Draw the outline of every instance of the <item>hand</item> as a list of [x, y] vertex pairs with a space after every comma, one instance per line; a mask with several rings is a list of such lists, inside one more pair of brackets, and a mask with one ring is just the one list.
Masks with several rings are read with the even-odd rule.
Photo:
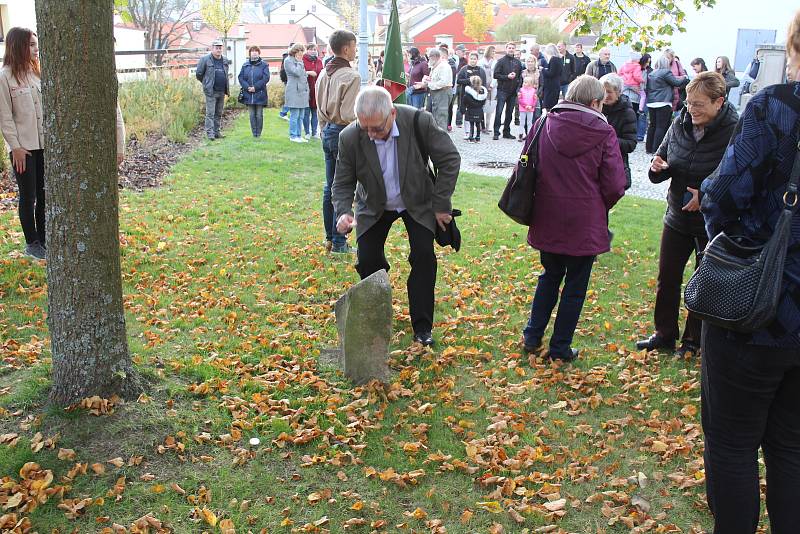
[[453, 219], [450, 213], [443, 212], [443, 213], [438, 212], [434, 214], [439, 227], [442, 231], [446, 231], [446, 225], [450, 223]]
[[118, 153], [117, 156], [117, 165], [118, 167], [123, 163], [124, 159], [124, 154], [120, 153]]
[[421, 82], [418, 82], [413, 84], [414, 89], [421, 89], [425, 87], [425, 83]]
[[700, 210], [699, 194], [697, 189], [687, 187], [687, 191], [692, 194], [692, 199], [681, 209], [684, 211], [695, 212]]
[[670, 166], [659, 156], [655, 156], [651, 163], [650, 171], [654, 173], [659, 173], [668, 168]]
[[248, 92], [253, 93], [255, 92], [255, 88], [251, 86], [252, 87], [248, 87]]
[[306, 71], [308, 76], [315, 77], [317, 76], [317, 73], [314, 71]]
[[512, 70], [512, 72], [508, 74], [508, 79], [512, 80], [516, 78], [516, 72], [513, 72]]
[[11, 154], [14, 168], [18, 174], [24, 173], [26, 169], [26, 156], [30, 156], [32, 154], [24, 148], [20, 147], [21, 148], [12, 149]]
[[353, 216], [349, 214], [344, 214], [339, 217], [337, 221], [337, 231], [341, 234], [346, 234], [350, 232], [356, 226], [355, 221]]

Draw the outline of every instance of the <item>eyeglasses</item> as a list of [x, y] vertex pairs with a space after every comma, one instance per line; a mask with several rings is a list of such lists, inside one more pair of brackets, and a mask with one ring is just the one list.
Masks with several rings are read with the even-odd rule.
[[699, 110], [708, 107], [708, 106], [713, 103], [711, 101], [707, 102], [694, 102], [686, 100], [685, 104], [688, 108], [689, 107]]
[[369, 133], [380, 134], [384, 132], [387, 128], [389, 119], [391, 118], [391, 112], [383, 122], [381, 126], [377, 127], [366, 127], [362, 125], [361, 128]]

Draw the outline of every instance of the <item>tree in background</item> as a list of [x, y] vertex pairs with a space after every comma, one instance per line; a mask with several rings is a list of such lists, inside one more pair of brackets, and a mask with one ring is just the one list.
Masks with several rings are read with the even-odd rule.
[[357, 34], [359, 30], [360, 14], [359, 0], [338, 0], [337, 4], [339, 8], [339, 12], [344, 22], [347, 29]]
[[[128, 349], [122, 293], [118, 211], [118, 179], [116, 155], [116, 124], [117, 82], [114, 58], [112, 3], [107, 0], [82, 0], [78, 3], [59, 0], [36, 0], [36, 13], [41, 55], [47, 204], [46, 209], [48, 312], [52, 357], [52, 388], [49, 396], [54, 405], [67, 406], [91, 396], [136, 398], [141, 390], [139, 378], [133, 367]], [[91, 43], [91, 46], [75, 46], [75, 43]]]
[[201, 15], [206, 23], [222, 33], [226, 42], [230, 30], [240, 19], [242, 8], [242, 0], [202, 0], [200, 8]]
[[[670, 42], [670, 36], [677, 32], [685, 32], [685, 13], [680, 7], [680, 3], [672, 0], [580, 0], [570, 15], [571, 20], [581, 22], [581, 27], [575, 32], [579, 34], [597, 33], [598, 37], [597, 45], [630, 43], [635, 50], [650, 51], [668, 46]], [[713, 7], [717, 0], [691, 0], [696, 10], [702, 7]]]
[[520, 14], [510, 16], [507, 22], [498, 28], [495, 35], [496, 41], [517, 41], [524, 34], [528, 34], [535, 35], [538, 43], [555, 43], [567, 37], [565, 34], [559, 32], [556, 26], [549, 19], [538, 17], [531, 17]]
[[[191, 25], [186, 24], [197, 15], [190, 0], [115, 0], [114, 6], [126, 22], [131, 22], [138, 28], [145, 30], [145, 48], [149, 50], [170, 48], [181, 36], [187, 32], [191, 33]], [[148, 57], [148, 62], [163, 65], [163, 54], [155, 54]]]
[[465, 7], [465, 26], [464, 33], [468, 36], [477, 41], [485, 40], [487, 31], [491, 28], [493, 21], [493, 4], [484, 0], [466, 0]]

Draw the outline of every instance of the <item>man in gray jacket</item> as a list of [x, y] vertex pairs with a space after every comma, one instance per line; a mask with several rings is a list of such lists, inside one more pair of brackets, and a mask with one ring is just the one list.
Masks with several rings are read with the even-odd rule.
[[[401, 218], [407, 230], [411, 250], [409, 258], [411, 269], [407, 284], [410, 313], [415, 342], [428, 346], [433, 344], [432, 330], [437, 262], [433, 243], [437, 224], [443, 231], [452, 219], [450, 199], [455, 188], [461, 161], [459, 153], [447, 132], [437, 127], [431, 113], [420, 111], [418, 117], [419, 145], [415, 133], [415, 108], [404, 105], [393, 105], [388, 90], [377, 86], [368, 86], [361, 90], [355, 101], [356, 121], [347, 126], [339, 135], [339, 151], [332, 191], [334, 208], [338, 215], [337, 229], [341, 234], [356, 229], [358, 247], [356, 268], [362, 279], [382, 269], [390, 270], [384, 252], [385, 240], [394, 221]], [[428, 164], [421, 155], [420, 144], [428, 151], [437, 173], [435, 184], [428, 172]], [[355, 216], [352, 210], [355, 196]]]
[[224, 137], [220, 131], [220, 123], [226, 96], [229, 92], [228, 70], [231, 62], [222, 55], [223, 45], [222, 40], [215, 40], [212, 44], [211, 53], [204, 56], [199, 60], [196, 70], [196, 77], [203, 85], [206, 109], [204, 126], [208, 139], [212, 140]]

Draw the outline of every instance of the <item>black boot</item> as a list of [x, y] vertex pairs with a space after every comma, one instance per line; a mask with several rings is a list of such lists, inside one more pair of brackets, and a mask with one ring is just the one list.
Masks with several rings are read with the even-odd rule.
[[646, 340], [637, 341], [636, 346], [637, 350], [646, 350], [650, 351], [655, 350], [664, 350], [675, 351], [675, 340], [673, 339], [669, 340], [656, 333]]

